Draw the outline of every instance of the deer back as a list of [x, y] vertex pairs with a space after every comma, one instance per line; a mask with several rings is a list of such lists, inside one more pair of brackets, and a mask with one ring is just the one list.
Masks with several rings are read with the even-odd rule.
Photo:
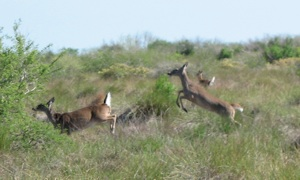
[[[227, 116], [234, 110], [230, 104], [218, 98], [207, 92], [207, 91], [204, 87], [197, 83], [191, 81], [187, 78], [186, 77], [187, 83], [186, 90], [184, 90], [184, 93], [187, 98], [188, 99], [192, 102], [210, 111], [216, 112], [217, 113], [223, 116]], [[183, 75], [187, 76], [185, 71], [184, 73], [183, 71]]]

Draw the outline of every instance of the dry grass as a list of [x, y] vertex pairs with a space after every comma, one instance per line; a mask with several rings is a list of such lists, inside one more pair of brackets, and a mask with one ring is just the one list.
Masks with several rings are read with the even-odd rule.
[[[182, 179], [299, 179], [300, 152], [291, 145], [299, 137], [300, 125], [299, 120], [300, 111], [298, 102], [300, 98], [299, 88], [300, 82], [299, 77], [290, 71], [290, 67], [276, 68], [265, 67], [255, 68], [249, 68], [245, 64], [242, 68], [228, 67], [224, 68], [224, 64], [213, 64], [208, 72], [209, 76], [216, 76], [216, 84], [207, 90], [226, 101], [240, 103], [244, 106], [245, 112], [237, 114], [236, 119], [243, 127], [236, 127], [226, 120], [213, 113], [201, 109], [185, 101], [189, 114], [178, 109], [172, 109], [173, 113], [166, 118], [150, 115], [146, 122], [117, 124], [116, 135], [112, 136], [109, 132], [109, 124], [103, 124], [73, 133], [71, 136], [61, 135], [71, 139], [73, 143], [51, 148], [46, 150], [35, 150], [24, 152], [13, 152], [1, 153], [0, 173], [3, 179], [56, 179]], [[78, 79], [74, 78], [66, 82], [62, 79], [55, 80], [48, 84], [47, 92], [56, 97], [55, 108], [60, 111], [75, 109], [86, 105], [98, 91], [106, 92], [111, 90], [113, 111], [120, 115], [128, 108], [133, 108], [136, 103], [155, 84], [155, 78], [128, 78], [112, 82], [93, 75], [77, 83]], [[90, 90], [86, 95], [77, 99], [73, 98], [92, 84], [97, 90]], [[169, 79], [178, 89], [182, 88], [176, 79]], [[195, 72], [199, 69], [195, 67], [191, 70]]]

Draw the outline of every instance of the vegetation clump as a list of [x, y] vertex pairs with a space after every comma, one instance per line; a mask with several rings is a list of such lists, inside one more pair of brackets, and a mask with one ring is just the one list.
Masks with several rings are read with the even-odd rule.
[[273, 37], [275, 38], [271, 38], [266, 44], [263, 49], [264, 50], [263, 52], [264, 56], [268, 62], [272, 63], [277, 60], [286, 58], [295, 57], [299, 57], [300, 55], [299, 47], [296, 46], [294, 41], [292, 38], [286, 37], [287, 38]]
[[125, 64], [120, 63], [116, 63], [108, 68], [102, 70], [97, 73], [99, 73], [101, 77], [106, 78], [119, 79], [129, 77], [145, 77], [150, 71], [150, 70], [144, 67], [132, 67]]
[[187, 40], [181, 40], [183, 41], [178, 41], [180, 42], [176, 43], [176, 52], [182, 55], [188, 56], [193, 54], [194, 52], [194, 44], [191, 42]]
[[48, 146], [53, 142], [60, 139], [58, 136], [56, 137], [57, 132], [49, 129], [49, 125], [34, 121], [32, 119], [25, 111], [27, 105], [33, 98], [33, 94], [37, 95], [37, 90], [42, 88], [42, 81], [45, 81], [49, 76], [53, 64], [57, 60], [53, 60], [49, 63], [45, 63], [41, 58], [41, 55], [32, 42], [26, 40], [24, 36], [18, 31], [19, 27], [19, 23], [14, 24], [14, 37], [6, 36], [5, 37], [12, 42], [12, 46], [5, 46], [3, 43], [4, 37], [1, 37], [0, 42], [0, 89], [0, 125], [1, 129], [0, 138], [0, 149], [27, 149], [41, 147], [39, 148], [44, 148]]
[[175, 94], [175, 87], [169, 80], [167, 76], [168, 75], [162, 75], [156, 80], [155, 85], [144, 94], [142, 98], [141, 97], [137, 103], [137, 108], [136, 112], [135, 117], [139, 117], [136, 119], [146, 119], [153, 115], [167, 117], [169, 114], [171, 110], [175, 105], [176, 98], [174, 92]]
[[228, 59], [232, 58], [233, 54], [233, 52], [230, 48], [226, 47], [222, 48], [218, 56], [219, 61], [220, 60], [224, 59]]
[[160, 51], [163, 50], [172, 50], [174, 46], [172, 43], [162, 40], [157, 40], [153, 42], [149, 44], [148, 44], [147, 48], [150, 50]]
[[275, 65], [282, 66], [300, 66], [300, 58], [286, 58], [284, 59], [280, 59], [274, 62]]

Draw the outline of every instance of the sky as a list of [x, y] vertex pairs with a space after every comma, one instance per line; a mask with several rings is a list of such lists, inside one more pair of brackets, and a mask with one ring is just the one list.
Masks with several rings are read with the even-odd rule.
[[212, 41], [220, 41], [226, 43], [239, 42], [247, 42], [250, 40], [258, 40], [267, 37], [280, 35], [296, 36], [300, 35], [300, 0], [294, 0], [181, 0], [73, 0], [0, 0], [0, 26], [2, 29], [1, 35], [13, 35], [13, 25], [21, 19], [20, 31], [29, 40], [33, 41], [39, 48], [43, 48], [52, 43], [51, 49], [56, 51], [62, 48], [72, 48], [80, 50], [86, 50], [99, 47], [106, 43], [116, 43], [126, 36], [139, 36], [147, 34], [159, 39], [173, 42], [185, 39], [191, 40]]

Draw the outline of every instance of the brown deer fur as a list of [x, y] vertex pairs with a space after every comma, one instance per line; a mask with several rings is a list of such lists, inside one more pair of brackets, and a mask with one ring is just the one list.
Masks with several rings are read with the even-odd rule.
[[205, 87], [212, 86], [214, 82], [215, 78], [214, 76], [212, 79], [213, 80], [210, 80], [203, 78], [203, 71], [200, 71], [196, 74], [200, 85], [204, 86]]
[[81, 129], [90, 125], [94, 123], [96, 123], [108, 121], [110, 122], [110, 129], [112, 134], [114, 134], [116, 121], [117, 116], [113, 114], [112, 116], [111, 111], [110, 103], [111, 102], [107, 102], [107, 98], [110, 101], [110, 96], [109, 99], [110, 93], [108, 93], [105, 98], [104, 102], [100, 103], [96, 100], [90, 105], [84, 108], [71, 112], [60, 114], [55, 114], [57, 122], [61, 125], [61, 132], [63, 133], [64, 129], [67, 128], [68, 130], [68, 134], [70, 134], [72, 130], [76, 130]]
[[[183, 90], [178, 91], [178, 96], [176, 102], [179, 108], [180, 107], [186, 112], [187, 112], [186, 108], [184, 107], [182, 103], [182, 99], [186, 99], [196, 104], [205, 109], [216, 113], [222, 116], [225, 116], [230, 118], [232, 122], [239, 124], [239, 123], [234, 120], [235, 115], [235, 111], [236, 109], [241, 111], [244, 109], [237, 104], [230, 104], [208, 93], [205, 89], [205, 88], [198, 84], [193, 82], [188, 78], [186, 70], [188, 63], [186, 63], [179, 69], [175, 69], [168, 73], [169, 76], [178, 76], [180, 79], [182, 84]], [[180, 101], [180, 105], [179, 104]]]
[[53, 119], [55, 121], [55, 125], [60, 124], [62, 134], [64, 131], [64, 129], [68, 129], [68, 134], [70, 134], [72, 130], [78, 130], [88, 126], [94, 123], [96, 123], [108, 121], [110, 122], [110, 127], [111, 133], [113, 133], [114, 135], [117, 115], [111, 114], [110, 99], [110, 93], [108, 93], [103, 102], [103, 96], [99, 96], [88, 106], [77, 110], [72, 112], [60, 113], [51, 113], [49, 108], [41, 104], [34, 109], [45, 112], [49, 118]]

